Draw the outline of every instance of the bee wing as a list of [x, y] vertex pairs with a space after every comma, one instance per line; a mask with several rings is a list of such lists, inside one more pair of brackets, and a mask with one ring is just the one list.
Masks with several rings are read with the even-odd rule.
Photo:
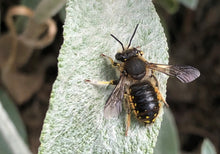
[[119, 116], [120, 112], [121, 114], [122, 108], [122, 103], [124, 98], [125, 84], [126, 77], [125, 76], [121, 76], [118, 83], [112, 92], [107, 101], [104, 107], [104, 117], [107, 118], [115, 117]]
[[147, 63], [147, 67], [149, 67], [151, 69], [161, 72], [170, 76], [173, 76], [180, 80], [181, 82], [186, 83], [192, 82], [194, 80], [200, 76], [200, 74], [199, 70], [191, 66], [179, 66], [169, 65], [161, 64]]

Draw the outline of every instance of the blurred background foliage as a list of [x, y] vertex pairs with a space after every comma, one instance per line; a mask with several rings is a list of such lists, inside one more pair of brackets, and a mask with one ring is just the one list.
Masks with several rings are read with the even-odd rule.
[[[168, 39], [170, 59], [170, 64], [191, 65], [199, 69], [202, 76], [191, 84], [182, 84], [174, 79], [169, 79], [167, 87], [167, 101], [171, 107], [166, 110], [157, 145], [155, 149], [155, 154], [164, 153], [213, 153], [220, 152], [220, 122], [219, 118], [220, 108], [220, 42], [220, 1], [216, 0], [205, 0], [201, 1], [195, 0], [153, 0], [155, 6], [165, 30], [166, 35]], [[0, 100], [9, 117], [15, 126], [22, 139], [27, 145], [31, 149], [32, 153], [37, 153], [39, 145], [39, 138], [43, 123], [43, 120], [48, 107], [50, 94], [52, 87], [57, 75], [57, 58], [63, 39], [62, 34], [65, 15], [64, 1], [36, 0], [2, 0], [0, 3], [0, 18], [1, 22], [0, 41]], [[17, 35], [11, 35], [5, 19], [10, 8], [17, 5], [23, 5], [37, 12], [43, 12], [44, 22], [38, 22], [39, 26], [34, 28], [34, 32], [25, 32], [28, 28], [28, 24], [30, 21], [29, 17], [17, 16], [13, 17]], [[16, 49], [20, 49], [16, 56], [9, 52], [13, 46], [13, 37], [24, 36], [29, 37], [36, 42], [45, 37], [50, 29], [44, 23], [52, 17], [57, 29], [50, 43], [38, 46], [29, 46], [22, 42], [17, 42]], [[11, 153], [10, 149], [0, 131], [0, 153]], [[46, 9], [39, 4], [44, 1], [44, 3], [49, 2], [52, 9], [44, 10]], [[39, 17], [35, 22], [40, 21]]]

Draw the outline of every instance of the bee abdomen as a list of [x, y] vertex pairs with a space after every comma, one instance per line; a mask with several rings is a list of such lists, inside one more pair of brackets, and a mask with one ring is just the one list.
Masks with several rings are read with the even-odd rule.
[[147, 124], [150, 124], [154, 122], [156, 117], [157, 117], [160, 107], [159, 105], [159, 101], [157, 97], [157, 93], [156, 93], [154, 88], [150, 82], [144, 82], [136, 84], [135, 84], [130, 87], [130, 93], [132, 100], [131, 105], [133, 109], [135, 114], [139, 120]]

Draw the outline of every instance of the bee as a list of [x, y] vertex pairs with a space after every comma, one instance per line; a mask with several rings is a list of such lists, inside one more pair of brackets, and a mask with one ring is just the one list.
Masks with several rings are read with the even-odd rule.
[[156, 71], [160, 72], [172, 77], [175, 77], [184, 83], [188, 83], [194, 80], [200, 76], [199, 70], [191, 66], [178, 66], [162, 64], [151, 63], [143, 58], [143, 51], [139, 50], [140, 49], [134, 47], [130, 47], [133, 38], [135, 34], [138, 27], [138, 23], [130, 39], [128, 46], [125, 48], [121, 41], [118, 40], [115, 36], [111, 34], [112, 37], [120, 44], [122, 48], [121, 52], [116, 53], [115, 58], [117, 62], [113, 61], [113, 59], [103, 54], [100, 55], [106, 58], [111, 61], [112, 66], [116, 68], [120, 73], [120, 78], [117, 80], [106, 81], [102, 81], [94, 82], [90, 80], [84, 80], [87, 82], [94, 84], [109, 84], [116, 85], [110, 96], [108, 98], [105, 104], [104, 109], [104, 118], [118, 117], [121, 112], [123, 105], [126, 112], [126, 127], [125, 134], [126, 136], [130, 126], [130, 119], [132, 111], [137, 120], [147, 125], [154, 123], [158, 115], [163, 103], [168, 106], [162, 95], [159, 90], [159, 87], [157, 79], [154, 74], [155, 70]]

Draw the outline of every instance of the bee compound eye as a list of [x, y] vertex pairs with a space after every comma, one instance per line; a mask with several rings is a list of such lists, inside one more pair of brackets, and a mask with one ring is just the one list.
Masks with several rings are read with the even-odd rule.
[[116, 59], [123, 62], [125, 61], [125, 59], [122, 53], [117, 53], [115, 56]]

